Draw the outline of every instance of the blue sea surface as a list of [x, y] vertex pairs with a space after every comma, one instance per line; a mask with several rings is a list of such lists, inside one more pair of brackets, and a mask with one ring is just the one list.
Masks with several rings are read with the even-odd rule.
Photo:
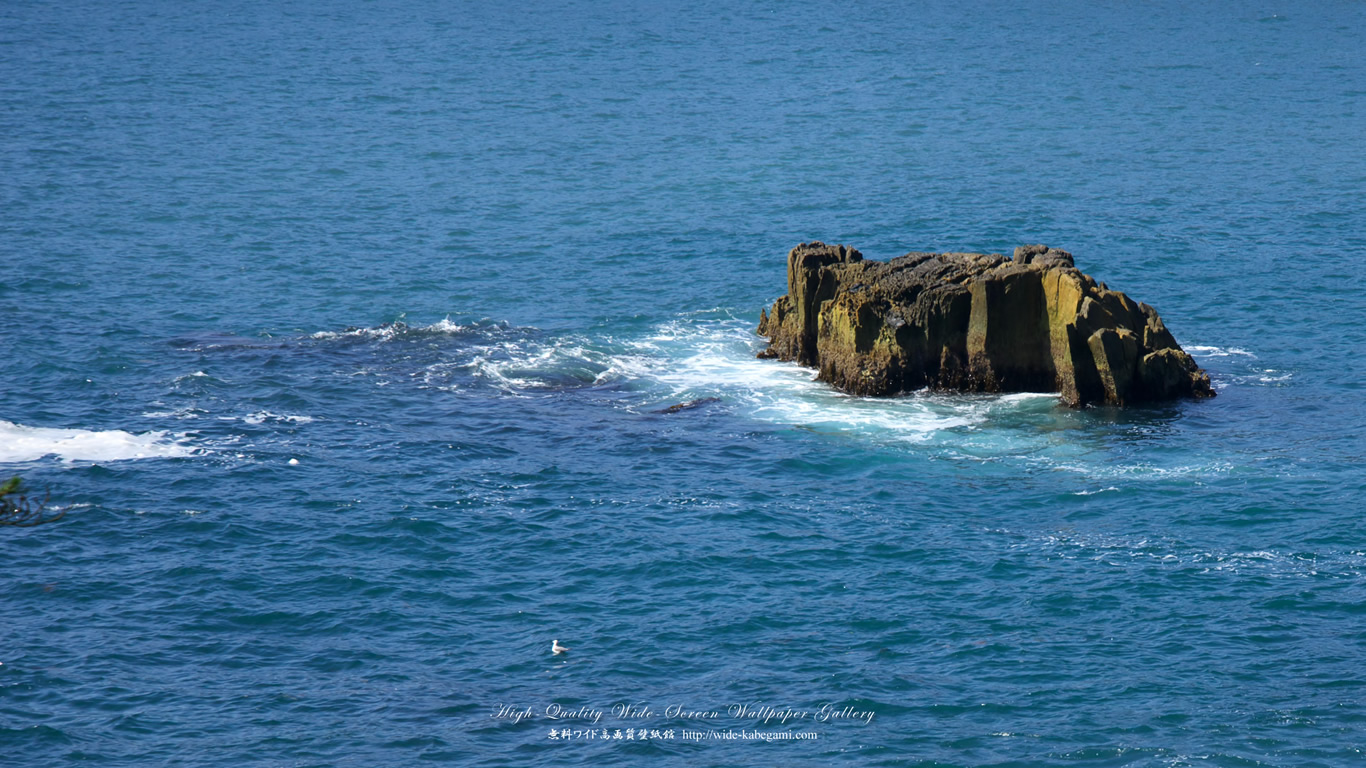
[[[6, 0], [0, 13], [0, 480], [16, 474], [67, 515], [51, 524], [0, 531], [0, 766], [216, 766], [1356, 766], [1366, 764], [1366, 204], [1366, 5], [1359, 2], [564, 2], [219, 2]], [[793, 364], [755, 359], [759, 310], [785, 291], [786, 250], [817, 238], [885, 259], [911, 250], [1004, 252], [1032, 242], [1070, 250], [1084, 271], [1152, 306], [1213, 379], [1218, 398], [1133, 408], [1066, 409], [1049, 395], [976, 396], [926, 392], [879, 400], [842, 396]]]

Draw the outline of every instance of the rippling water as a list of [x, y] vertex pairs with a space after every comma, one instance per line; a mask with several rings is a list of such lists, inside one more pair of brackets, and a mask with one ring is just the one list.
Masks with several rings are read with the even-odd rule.
[[[0, 532], [0, 765], [691, 765], [1358, 766], [1366, 733], [1366, 501], [1360, 261], [1366, 247], [1365, 10], [1360, 3], [1287, 4], [801, 4], [221, 3], [210, 8], [145, 1], [53, 5], [16, 0], [0, 10], [0, 355], [0, 475], [19, 474], [69, 512], [59, 523]], [[792, 365], [754, 359], [758, 310], [783, 291], [785, 250], [809, 239], [848, 243], [879, 259], [911, 250], [1005, 250], [1033, 241], [1071, 250], [1085, 271], [1153, 305], [1214, 380], [1219, 398], [1146, 408], [1066, 410], [1048, 395], [843, 397]], [[784, 724], [730, 706], [807, 711]], [[785, 742], [723, 737], [748, 731], [817, 735]], [[613, 705], [650, 707], [651, 717], [621, 718]]]

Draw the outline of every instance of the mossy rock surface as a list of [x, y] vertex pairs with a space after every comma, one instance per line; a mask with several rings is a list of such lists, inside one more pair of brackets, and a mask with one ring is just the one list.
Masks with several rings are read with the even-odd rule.
[[998, 254], [916, 252], [884, 262], [867, 260], [854, 248], [817, 242], [798, 245], [788, 255], [788, 290], [761, 319], [758, 331], [770, 341], [760, 356], [795, 361], [819, 370], [818, 378], [855, 395], [890, 395], [923, 388], [972, 392], [1056, 392], [1072, 406], [1094, 403], [1124, 404], [1215, 395], [1207, 374], [1181, 349], [1154, 309], [1077, 271], [1072, 254], [1040, 245], [1021, 246], [1010, 259]]

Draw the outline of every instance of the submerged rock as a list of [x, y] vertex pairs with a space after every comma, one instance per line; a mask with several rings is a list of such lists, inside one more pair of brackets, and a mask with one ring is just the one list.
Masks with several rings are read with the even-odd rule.
[[924, 388], [971, 392], [1057, 392], [1073, 407], [1093, 403], [1123, 404], [1214, 395], [1208, 375], [1182, 350], [1151, 306], [1137, 302], [1076, 270], [1072, 254], [1040, 245], [1017, 247], [1012, 260], [998, 254], [913, 253], [885, 262], [867, 261], [853, 248], [814, 242], [797, 246], [788, 254], [788, 293], [762, 314], [758, 330], [771, 344], [759, 356], [793, 361], [819, 369], [818, 379], [856, 395], [887, 395]]
[[702, 407], [709, 404], [720, 402], [720, 397], [706, 397], [676, 404], [653, 411], [653, 413], [660, 414], [671, 414]]

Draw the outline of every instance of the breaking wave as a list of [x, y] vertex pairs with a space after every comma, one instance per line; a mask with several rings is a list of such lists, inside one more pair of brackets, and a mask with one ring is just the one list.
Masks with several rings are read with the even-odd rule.
[[[353, 340], [370, 345], [376, 353], [356, 375], [388, 376], [380, 385], [414, 381], [419, 387], [452, 393], [491, 390], [512, 397], [560, 397], [578, 391], [611, 393], [611, 406], [648, 416], [678, 404], [703, 400], [717, 402], [707, 413], [719, 411], [760, 423], [823, 434], [848, 436], [889, 446], [922, 445], [943, 458], [974, 463], [1022, 462], [1033, 471], [1061, 471], [1090, 477], [1097, 485], [1077, 490], [1092, 494], [1114, 490], [1116, 481], [1144, 482], [1227, 474], [1233, 465], [1223, 460], [1172, 463], [1129, 455], [1091, 437], [1086, 425], [1103, 416], [1061, 407], [1054, 393], [1022, 393], [995, 395], [916, 392], [890, 399], [849, 396], [816, 379], [813, 371], [794, 364], [755, 358], [765, 343], [753, 331], [753, 319], [717, 309], [684, 314], [662, 323], [615, 334], [556, 333], [486, 321], [459, 323], [447, 319], [425, 327], [396, 322], [373, 328], [314, 333], [308, 339], [328, 344]], [[1256, 365], [1256, 357], [1247, 350], [1194, 346], [1198, 354]], [[1220, 363], [1215, 377], [1244, 376]], [[1135, 424], [1136, 432], [1163, 426]]]
[[194, 449], [162, 432], [132, 433], [121, 430], [94, 431], [81, 429], [42, 428], [21, 425], [6, 421], [0, 421], [0, 462], [9, 463], [35, 461], [52, 455], [66, 462], [107, 462], [151, 458], [182, 457], [192, 455]]
[[[375, 327], [349, 327], [341, 331], [321, 331], [311, 334], [309, 338], [320, 340], [347, 338], [379, 340], [383, 341], [419, 335], [458, 334], [480, 329], [480, 324], [464, 325], [452, 322], [448, 316], [442, 320], [427, 326], [412, 326], [401, 320], [385, 323]], [[494, 328], [507, 328], [506, 324], [494, 324]]]
[[450, 391], [490, 387], [512, 396], [546, 396], [583, 388], [626, 392], [622, 406], [637, 413], [648, 413], [671, 404], [716, 397], [731, 411], [759, 421], [820, 432], [866, 434], [890, 441], [921, 442], [946, 430], [970, 430], [1003, 414], [1052, 411], [1057, 399], [1053, 394], [946, 395], [921, 392], [895, 398], [851, 397], [815, 380], [813, 371], [787, 363], [756, 359], [763, 342], [754, 334], [752, 321], [721, 309], [688, 314], [630, 336], [549, 334], [534, 328], [495, 324], [469, 325], [446, 320], [431, 326], [415, 327], [396, 322], [375, 328], [315, 333], [310, 340], [364, 339], [379, 344], [444, 335], [438, 358], [410, 373], [422, 387]]
[[1233, 386], [1267, 386], [1271, 387], [1286, 386], [1293, 378], [1293, 372], [1278, 368], [1265, 366], [1253, 352], [1237, 347], [1223, 347], [1207, 345], [1189, 345], [1184, 348], [1201, 366], [1212, 368], [1211, 377], [1216, 390]]

